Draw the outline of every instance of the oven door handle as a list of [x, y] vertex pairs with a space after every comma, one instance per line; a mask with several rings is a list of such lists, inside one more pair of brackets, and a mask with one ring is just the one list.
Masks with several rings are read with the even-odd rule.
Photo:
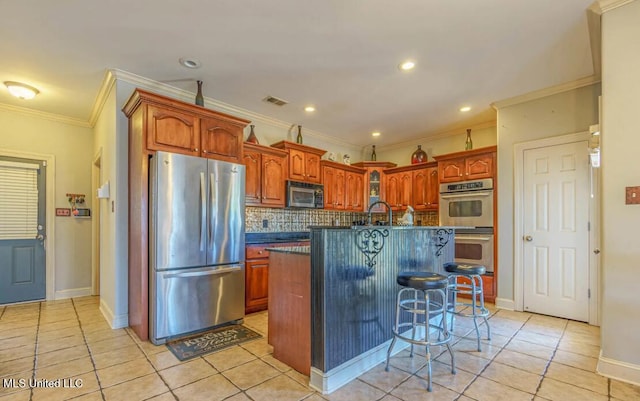
[[456, 235], [455, 238], [461, 240], [479, 241], [488, 242], [492, 240], [491, 236], [485, 236], [487, 237], [481, 236], [467, 236], [463, 234], [459, 235]]
[[440, 194], [440, 197], [444, 199], [461, 198], [476, 197], [483, 196], [481, 197], [486, 197], [491, 195], [493, 191], [476, 191], [478, 192], [460, 194], [462, 193], [454, 194]]

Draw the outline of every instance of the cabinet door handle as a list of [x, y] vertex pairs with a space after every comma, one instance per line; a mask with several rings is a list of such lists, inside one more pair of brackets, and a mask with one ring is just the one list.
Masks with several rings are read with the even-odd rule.
[[200, 150], [198, 148], [194, 148], [193, 150], [194, 152], [198, 152]]
[[201, 152], [206, 153], [207, 153], [207, 150], [204, 150]]

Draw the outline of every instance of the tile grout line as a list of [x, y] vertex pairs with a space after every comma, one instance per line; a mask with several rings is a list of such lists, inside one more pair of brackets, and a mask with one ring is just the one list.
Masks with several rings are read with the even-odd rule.
[[[134, 343], [142, 353], [149, 364], [150, 364], [154, 371], [169, 390], [169, 391], [176, 401], [178, 400], [178, 398], [173, 391], [173, 390], [165, 380], [163, 376], [159, 372], [155, 365], [150, 361], [149, 357], [143, 348], [142, 348], [140, 343], [134, 338], [132, 333], [128, 330], [124, 330], [127, 334], [134, 342]], [[138, 378], [128, 380], [123, 383], [137, 379]], [[162, 393], [158, 395], [166, 394], [167, 393]], [[178, 364], [174, 366], [179, 366]], [[154, 397], [149, 397], [152, 398]]]
[[[504, 350], [511, 342], [517, 334], [531, 318], [530, 315], [526, 320], [522, 322], [521, 326], [517, 330], [501, 348], [478, 373], [475, 374], [473, 379], [469, 382], [459, 394], [460, 394], [454, 401], [458, 400], [463, 396], [471, 398], [463, 393], [471, 387], [471, 386], [481, 375], [495, 360], [502, 350]], [[487, 326], [489, 320], [493, 318], [497, 313], [497, 311], [487, 319]], [[515, 388], [510, 386], [506, 386], [510, 388]], [[486, 379], [488, 380], [494, 381], [488, 378]], [[476, 331], [473, 328], [472, 331]], [[523, 390], [517, 389], [515, 389], [521, 391]], [[495, 383], [502, 384], [497, 382]]]
[[[39, 343], [38, 339], [40, 331], [40, 324], [42, 307], [42, 303], [40, 301], [38, 304], [38, 319], [36, 333], [36, 338], [34, 346], [33, 370], [32, 375], [32, 380], [35, 380], [37, 360], [37, 356], [38, 344]], [[30, 396], [28, 400], [33, 401], [33, 386], [29, 386], [30, 388]], [[5, 309], [6, 311], [6, 306]]]
[[566, 332], [568, 325], [569, 320], [565, 320], [565, 324], [561, 335], [556, 345], [553, 350], [551, 357], [545, 366], [545, 367], [542, 374], [542, 378], [538, 384], [538, 385], [534, 394], [535, 397], [537, 397], [543, 382], [546, 377], [546, 375], [551, 364], [557, 352], [559, 345], [563, 338]]
[[104, 393], [102, 390], [102, 385], [99, 377], [97, 373], [96, 367], [93, 355], [90, 348], [88, 344], [87, 338], [81, 322], [80, 317], [77, 310], [75, 302], [73, 298], [71, 298], [71, 304], [75, 313], [85, 346], [89, 355], [90, 360], [93, 367], [93, 372], [96, 378], [101, 396], [103, 401], [107, 401], [106, 400]]

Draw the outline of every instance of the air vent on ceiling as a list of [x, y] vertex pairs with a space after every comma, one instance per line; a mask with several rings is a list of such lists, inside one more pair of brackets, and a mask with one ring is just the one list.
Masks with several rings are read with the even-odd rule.
[[284, 100], [274, 97], [269, 95], [263, 99], [263, 101], [271, 103], [278, 106], [283, 106], [287, 104], [288, 104], [288, 102]]

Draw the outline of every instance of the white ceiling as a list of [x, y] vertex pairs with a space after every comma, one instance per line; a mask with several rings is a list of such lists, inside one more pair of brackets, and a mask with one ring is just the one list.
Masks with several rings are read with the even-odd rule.
[[[236, 0], [114, 0], [108, 1], [86, 0], [0, 0], [0, 9], [3, 19], [0, 29], [0, 81], [21, 81], [37, 87], [41, 92], [32, 102], [12, 98], [2, 84], [0, 103], [29, 108], [88, 121], [107, 68], [115, 68], [195, 92], [197, 78], [204, 81], [204, 96], [290, 123], [297, 124], [356, 145], [370, 144], [372, 130], [382, 130], [379, 145], [395, 143], [496, 120], [490, 103], [593, 75], [586, 9], [594, 0]], [[192, 71], [178, 64], [180, 57], [199, 59], [203, 67]], [[414, 59], [418, 65], [413, 72], [401, 72], [396, 66], [404, 59]], [[291, 102], [282, 108], [261, 101], [268, 94]], [[305, 104], [314, 104], [318, 109], [312, 116], [302, 110]], [[471, 105], [472, 111], [465, 114], [458, 111], [462, 105]]]

